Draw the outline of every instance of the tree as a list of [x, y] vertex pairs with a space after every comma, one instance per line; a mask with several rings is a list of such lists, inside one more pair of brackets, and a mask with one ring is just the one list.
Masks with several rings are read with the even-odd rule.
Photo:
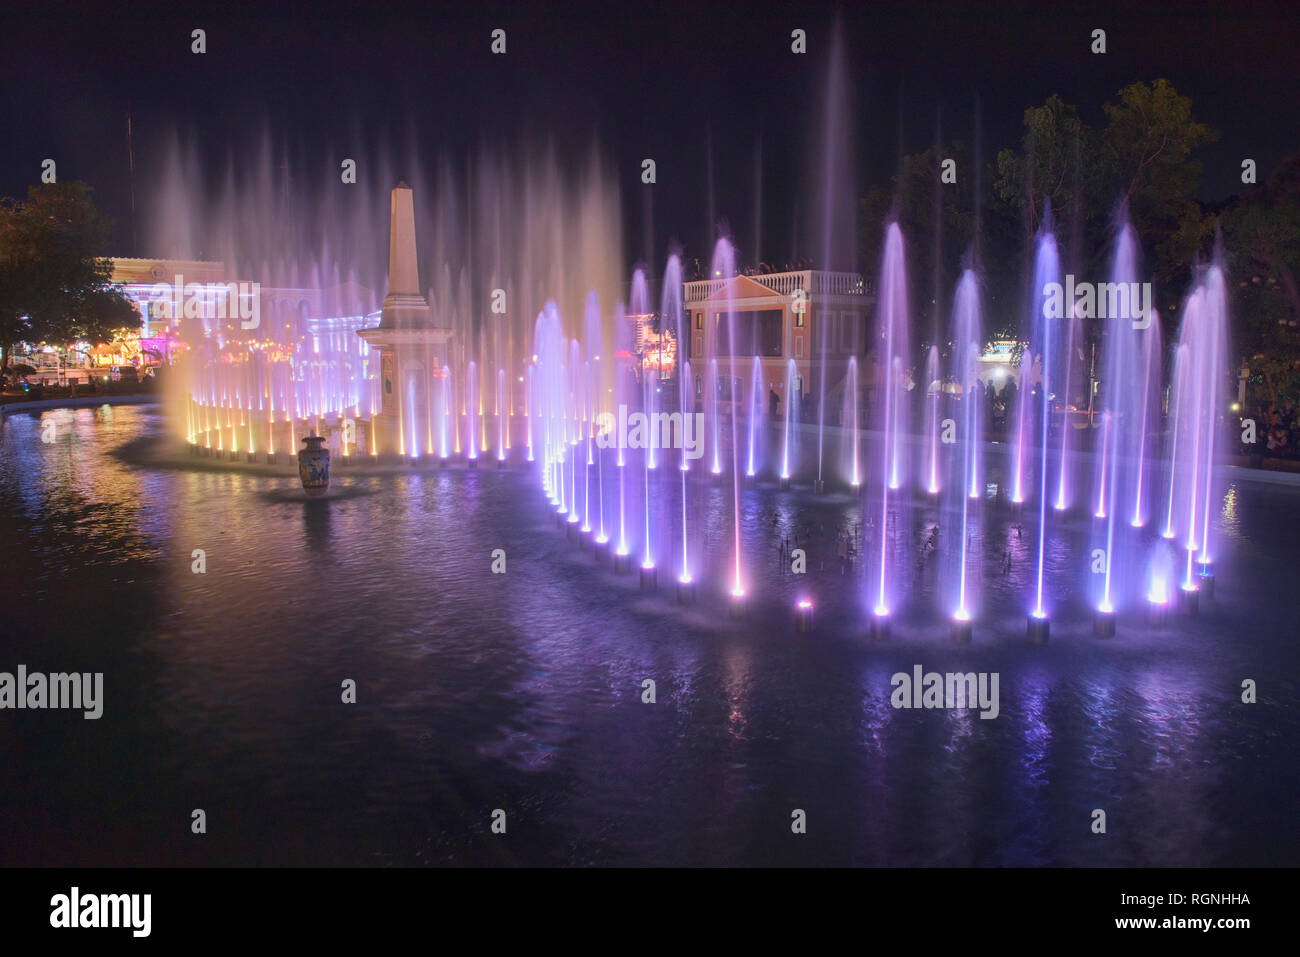
[[74, 309], [65, 314], [61, 320], [51, 323], [45, 340], [58, 342], [89, 341], [95, 343], [111, 342], [138, 335], [141, 323], [141, 316], [134, 304], [124, 296], [117, 287], [108, 286], [87, 292]]
[[[1191, 101], [1164, 79], [1133, 83], [1118, 91], [1117, 100], [1102, 105], [1107, 125], [1097, 130], [1085, 124], [1075, 108], [1054, 95], [1042, 106], [1027, 109], [1024, 118], [1025, 131], [1020, 150], [1003, 149], [998, 155], [995, 190], [1000, 199], [1021, 218], [1026, 242], [1039, 227], [1046, 199], [1051, 201], [1058, 238], [1064, 237], [1066, 271], [1097, 273], [1105, 268], [1113, 250], [1117, 210], [1124, 209], [1141, 242], [1149, 274], [1161, 285], [1159, 302], [1178, 301], [1186, 291], [1198, 254], [1208, 246], [1215, 225], [1195, 199], [1202, 165], [1193, 156], [1196, 149], [1218, 137], [1217, 131], [1193, 118]], [[1167, 332], [1177, 323], [1171, 309], [1160, 312]], [[1085, 335], [1092, 340], [1101, 332], [1096, 323], [1085, 323]]]
[[138, 314], [119, 288], [111, 283], [112, 263], [101, 257], [113, 230], [112, 220], [93, 207], [90, 187], [80, 181], [31, 186], [25, 202], [0, 201], [0, 377], [6, 376], [12, 348], [19, 342], [64, 344], [76, 340], [107, 342], [122, 328], [138, 325]]
[[1103, 105], [1108, 121], [1099, 139], [1100, 169], [1107, 173], [1097, 184], [1127, 206], [1130, 218], [1148, 253], [1157, 279], [1164, 283], [1186, 281], [1191, 263], [1186, 234], [1205, 236], [1197, 227], [1201, 219], [1196, 197], [1202, 165], [1192, 156], [1194, 149], [1218, 139], [1218, 131], [1193, 119], [1190, 99], [1178, 93], [1168, 81], [1161, 78], [1151, 83], [1133, 83], [1119, 91], [1119, 101]]
[[1233, 339], [1239, 355], [1247, 359], [1253, 375], [1258, 376], [1271, 402], [1276, 403], [1283, 397], [1300, 398], [1300, 151], [1287, 157], [1267, 182], [1254, 187], [1239, 197], [1218, 217], [1228, 255], [1228, 278], [1233, 308]]
[[1095, 190], [1095, 174], [1090, 172], [1098, 134], [1081, 121], [1076, 109], [1054, 94], [1041, 106], [1026, 109], [1023, 120], [1025, 129], [1020, 152], [1005, 148], [997, 154], [995, 192], [1002, 202], [1021, 215], [1025, 238], [1033, 236], [1039, 229], [1046, 204], [1049, 199], [1057, 223], [1079, 216], [1087, 216], [1087, 199]]

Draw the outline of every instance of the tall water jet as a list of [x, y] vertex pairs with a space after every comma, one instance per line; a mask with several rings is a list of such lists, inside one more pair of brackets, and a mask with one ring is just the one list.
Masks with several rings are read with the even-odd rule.
[[499, 466], [504, 464], [506, 456], [507, 437], [506, 382], [506, 374], [504, 369], [499, 369], [497, 377], [496, 402], [497, 434], [497, 459]]
[[[631, 349], [628, 341], [626, 313], [622, 303], [615, 303], [615, 401], [620, 411], [627, 408], [629, 396], [635, 388], [634, 376], [630, 364]], [[618, 485], [618, 516], [617, 539], [615, 550], [615, 568], [620, 571], [625, 570], [630, 549], [627, 522], [627, 451], [621, 435], [616, 440], [616, 465]]]
[[467, 457], [473, 468], [478, 458], [478, 420], [479, 401], [478, 397], [479, 381], [476, 363], [472, 360], [467, 364], [466, 379], [467, 437], [468, 441]]
[[[679, 256], [674, 254], [669, 257], [665, 270], [661, 304], [661, 334], [666, 327], [674, 330], [678, 349], [678, 391], [677, 400], [684, 430], [694, 421], [695, 399], [693, 389], [693, 375], [690, 361], [685, 358], [687, 338], [690, 334], [683, 304], [682, 270]], [[681, 565], [678, 577], [678, 597], [680, 601], [689, 601], [693, 596], [693, 583], [689, 551], [688, 510], [688, 489], [687, 476], [690, 460], [684, 447], [681, 452], [679, 469], [681, 528]], [[696, 435], [697, 441], [703, 441], [703, 435]]]
[[[448, 381], [449, 394], [448, 399], [449, 403], [447, 412], [449, 427], [451, 431], [452, 453], [459, 456], [462, 450], [460, 435], [460, 418], [456, 401], [457, 392], [455, 386], [457, 373], [449, 368], [450, 373]], [[376, 430], [372, 429], [372, 434]]]
[[[1187, 505], [1187, 529], [1183, 544], [1185, 555], [1185, 568], [1180, 585], [1188, 607], [1194, 609], [1199, 595], [1199, 584], [1196, 580], [1194, 569], [1194, 559], [1200, 548], [1200, 476], [1207, 463], [1203, 443], [1206, 437], [1202, 426], [1199, 407], [1201, 396], [1196, 393], [1193, 404], [1190, 468], [1184, 473], [1188, 486], [1184, 495]], [[1197, 350], [1192, 350], [1194, 389], [1202, 384], [1201, 368], [1204, 356]], [[1189, 302], [1184, 315], [1185, 323], [1187, 315], [1199, 313], [1204, 291], [1198, 288]]]
[[1211, 519], [1220, 480], [1218, 464], [1215, 460], [1220, 424], [1219, 404], [1224, 376], [1221, 366], [1227, 351], [1227, 304], [1222, 268], [1217, 262], [1203, 272], [1185, 306], [1179, 336], [1175, 402], [1178, 416], [1173, 440], [1179, 450], [1174, 464], [1178, 477], [1178, 486], [1171, 486], [1171, 498], [1176, 497], [1187, 525], [1181, 531], [1185, 560], [1180, 587], [1191, 603], [1202, 584], [1212, 586], [1214, 553], [1211, 543]]
[[1065, 350], [1065, 363], [1062, 377], [1054, 389], [1059, 397], [1062, 411], [1056, 496], [1053, 508], [1059, 512], [1067, 511], [1071, 503], [1069, 486], [1070, 466], [1070, 452], [1069, 437], [1073, 429], [1069, 417], [1070, 399], [1074, 394], [1074, 378], [1077, 374], [1075, 360], [1076, 344], [1082, 341], [1080, 322], [1075, 316], [1074, 303], [1067, 303], [1064, 321], [1066, 328], [1064, 340]]
[[583, 366], [584, 405], [588, 412], [588, 417], [583, 430], [583, 440], [585, 444], [585, 452], [583, 470], [583, 519], [580, 531], [585, 534], [592, 533], [591, 516], [591, 467], [593, 463], [593, 434], [596, 428], [597, 418], [593, 410], [594, 389], [593, 382], [592, 364], [589, 359]]
[[[1117, 517], [1126, 527], [1138, 496], [1140, 446], [1143, 438], [1141, 430], [1146, 417], [1141, 406], [1150, 399], [1143, 380], [1143, 356], [1147, 354], [1145, 339], [1152, 335], [1153, 322], [1138, 279], [1139, 242], [1131, 226], [1121, 212], [1106, 295], [1097, 295], [1096, 309], [1106, 321], [1105, 376], [1103, 395], [1102, 453], [1099, 462], [1097, 516], [1105, 521], [1101, 580], [1095, 615], [1095, 632], [1106, 638], [1115, 632], [1115, 612], [1123, 599], [1137, 596], [1122, 594], [1116, 583], [1128, 583], [1132, 589], [1141, 579], [1141, 567], [1132, 567], [1136, 552], [1117, 536]], [[1084, 296], [1093, 290], [1086, 286]]]
[[[678, 578], [678, 600], [686, 601], [693, 597], [693, 582], [689, 552], [688, 509], [688, 489], [687, 476], [689, 469], [689, 459], [683, 450], [679, 470], [680, 484], [681, 536], [681, 567]], [[690, 360], [683, 360], [680, 365], [680, 374], [683, 379], [682, 391], [688, 393], [692, 374]], [[694, 416], [693, 396], [690, 405], [684, 405], [682, 411], [684, 427], [688, 416]], [[703, 441], [703, 436], [699, 435], [696, 441]]]
[[782, 461], [780, 475], [782, 487], [788, 486], [795, 463], [794, 455], [796, 450], [792, 448], [792, 440], [796, 419], [797, 366], [794, 360], [790, 358], [787, 362], [785, 389], [786, 397], [783, 428]]
[[[838, 18], [831, 30], [827, 61], [827, 81], [824, 107], [821, 149], [809, 153], [820, 165], [813, 170], [813, 180], [819, 187], [820, 210], [813, 222], [821, 228], [812, 240], [820, 244], [820, 269], [852, 268], [857, 245], [855, 204], [845, 199], [858, 195], [854, 179], [853, 109], [843, 31]], [[836, 363], [828, 362], [828, 351], [837, 347], [831, 341], [830, 329], [823, 321], [815, 338], [819, 361], [817, 371], [817, 465], [814, 489], [819, 492], [824, 488], [826, 410], [828, 395], [828, 374]], [[854, 342], [855, 353], [860, 343]]]
[[756, 451], [762, 419], [761, 398], [760, 390], [762, 377], [761, 368], [761, 359], [755, 354], [751, 365], [749, 399], [747, 421], [747, 453], [746, 476], [752, 479], [756, 473]]
[[1015, 428], [1011, 450], [1012, 459], [1011, 502], [1019, 505], [1025, 501], [1026, 461], [1027, 444], [1032, 427], [1032, 383], [1036, 359], [1030, 348], [1026, 348], [1022, 354], [1017, 379], [1016, 409], [1007, 411], [1014, 416]]
[[[604, 492], [605, 486], [603, 468], [605, 457], [602, 448], [598, 443], [595, 454], [597, 471], [596, 479], [597, 487], [597, 505], [598, 525], [595, 542], [598, 547], [602, 547], [609, 543], [606, 521], [606, 510]], [[602, 381], [600, 373], [601, 360], [599, 356], [595, 356], [590, 360], [591, 370], [591, 380], [593, 392], [598, 392]], [[599, 421], [599, 415], [593, 421]], [[599, 405], [593, 405], [594, 410]]]
[[534, 428], [534, 421], [533, 412], [535, 404], [535, 398], [534, 394], [535, 386], [534, 376], [535, 370], [535, 363], [529, 363], [527, 367], [525, 403], [526, 439], [526, 460], [530, 463], [534, 462], [533, 440]]
[[[877, 326], [874, 380], [876, 390], [877, 430], [882, 446], [878, 459], [881, 472], [876, 534], [879, 538], [872, 602], [872, 632], [880, 638], [887, 634], [894, 586], [890, 556], [891, 509], [902, 506], [901, 495], [896, 503], [894, 493], [899, 490], [904, 472], [907, 429], [907, 364], [910, 358], [908, 342], [909, 312], [903, 236], [896, 221], [886, 228], [877, 307]], [[899, 541], [907, 537], [899, 533]]]
[[847, 366], [844, 395], [841, 412], [841, 428], [843, 439], [841, 445], [841, 461], [847, 464], [847, 475], [851, 487], [857, 489], [862, 483], [860, 460], [859, 397], [857, 356], [851, 356]]
[[955, 561], [955, 567], [948, 570], [949, 605], [954, 639], [963, 643], [971, 639], [976, 583], [971, 580], [977, 573], [977, 565], [970, 556], [972, 538], [978, 526], [978, 497], [969, 494], [976, 480], [980, 443], [980, 415], [978, 365], [982, 349], [982, 329], [978, 282], [974, 272], [968, 268], [963, 273], [955, 292], [953, 306], [953, 376], [960, 408], [959, 457], [950, 458], [953, 474], [944, 482], [946, 538], [945, 551], [950, 565]]
[[1219, 467], [1215, 459], [1217, 447], [1217, 433], [1220, 427], [1219, 397], [1223, 379], [1222, 364], [1227, 354], [1227, 338], [1228, 322], [1226, 288], [1221, 264], [1217, 262], [1208, 269], [1203, 281], [1205, 293], [1200, 320], [1198, 344], [1205, 354], [1203, 400], [1200, 407], [1203, 411], [1206, 446], [1205, 475], [1199, 486], [1204, 492], [1200, 546], [1197, 561], [1202, 581], [1212, 580], [1213, 555], [1210, 520], [1216, 499]]
[[[649, 295], [645, 271], [639, 268], [633, 272], [630, 300], [630, 317], [634, 317], [636, 322], [644, 327], [650, 317]], [[638, 372], [643, 385], [642, 394], [642, 407], [647, 422], [654, 422], [656, 392], [652, 388], [648, 365], [643, 354], [638, 352]], [[653, 441], [654, 437], [653, 428], [644, 449], [647, 470], [655, 470], [657, 463], [657, 443]]]
[[1169, 418], [1171, 425], [1168, 439], [1170, 450], [1168, 458], [1169, 470], [1166, 503], [1166, 516], [1161, 534], [1163, 538], [1173, 540], [1177, 534], [1176, 517], [1178, 481], [1180, 477], [1180, 441], [1184, 430], [1184, 411], [1191, 403], [1186, 382], [1190, 376], [1189, 346], [1180, 342], [1174, 350], [1172, 379], [1170, 393], [1170, 411]]
[[722, 474], [721, 440], [718, 409], [720, 388], [719, 383], [718, 363], [716, 356], [711, 356], [708, 365], [704, 385], [704, 410], [706, 425], [711, 434], [712, 460], [711, 471], [714, 476]]
[[567, 414], [565, 418], [565, 439], [564, 458], [568, 465], [569, 478], [568, 491], [569, 514], [567, 520], [569, 525], [577, 525], [581, 519], [577, 491], [578, 452], [584, 431], [585, 403], [586, 387], [584, 377], [586, 365], [582, 357], [582, 346], [576, 338], [569, 341], [569, 361], [566, 368], [566, 384]]
[[943, 392], [939, 369], [939, 351], [936, 345], [930, 347], [926, 365], [926, 445], [925, 468], [923, 483], [926, 490], [932, 496], [940, 493], [939, 465], [940, 426], [940, 408]]
[[[1045, 599], [1045, 565], [1048, 488], [1048, 459], [1051, 425], [1051, 405], [1054, 394], [1053, 387], [1060, 377], [1056, 370], [1060, 366], [1061, 339], [1057, 327], [1062, 320], [1049, 307], [1049, 298], [1059, 286], [1061, 276], [1059, 252], [1050, 222], [1050, 206], [1046, 211], [1036, 244], [1033, 293], [1031, 299], [1032, 344], [1038, 349], [1040, 374], [1035, 443], [1037, 454], [1037, 533], [1034, 590], [1027, 628], [1031, 639], [1041, 642], [1047, 638], [1048, 612]], [[1032, 394], [1029, 381], [1022, 382], [1022, 393]]]
[[[730, 433], [732, 480], [733, 530], [734, 534], [732, 587], [730, 591], [733, 614], [738, 612], [740, 602], [746, 597], [743, 575], [740, 512], [740, 486], [738, 409], [743, 404], [733, 385], [727, 391], [731, 414], [731, 429]], [[738, 348], [735, 326], [735, 286], [733, 281], [727, 284], [726, 318], [727, 328], [726, 341], [729, 355], [728, 374], [734, 384], [733, 365]], [[724, 238], [717, 241], [714, 253], [711, 274], [725, 276], [730, 280], [736, 275], [734, 250], [730, 242]], [[714, 342], [719, 340], [715, 331]]]
[[653, 396], [648, 369], [644, 363], [640, 363], [640, 368], [642, 380], [643, 410], [646, 434], [642, 443], [643, 515], [644, 520], [641, 571], [641, 583], [643, 588], [653, 584], [655, 565], [651, 525], [651, 471], [654, 467], [655, 448], [658, 438], [655, 417], [653, 413]]
[[533, 353], [536, 370], [536, 426], [540, 447], [540, 473], [544, 489], [550, 501], [558, 507], [562, 499], [563, 491], [561, 464], [563, 449], [563, 401], [565, 392], [564, 361], [565, 342], [559, 312], [553, 301], [549, 301], [536, 318]]
[[[454, 427], [454, 414], [451, 369], [444, 364], [442, 371], [440, 394], [439, 427], [439, 452], [440, 458], [444, 463], [449, 455], [449, 426]], [[529, 371], [529, 379], [531, 383], [532, 367]]]
[[1143, 338], [1140, 370], [1141, 378], [1139, 386], [1141, 398], [1135, 423], [1138, 427], [1136, 472], [1133, 494], [1133, 505], [1130, 524], [1135, 528], [1142, 528], [1146, 525], [1149, 506], [1149, 496], [1145, 494], [1148, 475], [1147, 458], [1153, 453], [1151, 435], [1153, 424], [1158, 422], [1158, 398], [1161, 385], [1163, 362], [1159, 313], [1152, 309], [1149, 328]]

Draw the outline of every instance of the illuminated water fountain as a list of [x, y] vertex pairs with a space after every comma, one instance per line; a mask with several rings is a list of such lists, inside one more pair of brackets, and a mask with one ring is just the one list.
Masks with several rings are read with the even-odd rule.
[[[1082, 569], [1100, 552], [1092, 597], [1097, 634], [1114, 634], [1117, 616], [1139, 607], [1159, 622], [1170, 605], [1195, 606], [1214, 586], [1214, 513], [1221, 488], [1219, 436], [1227, 307], [1220, 266], [1205, 268], [1187, 302], [1170, 366], [1167, 418], [1159, 316], [1105, 313], [1097, 429], [1073, 430], [1067, 409], [1089, 375], [1082, 346], [1091, 314], [1070, 296], [1059, 314], [1047, 308], [1048, 291], [1064, 279], [1049, 214], [1034, 244], [1031, 309], [1023, 331], [1007, 444], [983, 432], [989, 415], [980, 378], [984, 331], [978, 275], [967, 269], [956, 286], [948, 340], [913, 352], [903, 233], [896, 222], [886, 227], [874, 326], [865, 349], [846, 352], [835, 379], [786, 355], [770, 364], [739, 340], [734, 291], [738, 268], [731, 242], [719, 240], [709, 267], [720, 288], [703, 327], [704, 350], [691, 355], [692, 315], [684, 306], [681, 263], [667, 258], [656, 315], [650, 300], [650, 267], [632, 272], [628, 305], [601, 309], [602, 277], [575, 296], [576, 279], [557, 268], [525, 285], [493, 267], [486, 281], [528, 302], [551, 287], [563, 289], [524, 320], [513, 307], [506, 318], [471, 324], [468, 273], [444, 268], [436, 293], [417, 290], [409, 188], [391, 193], [389, 294], [368, 328], [290, 343], [250, 342], [239, 352], [205, 339], [190, 353], [182, 431], [196, 450], [269, 458], [307, 433], [347, 435], [336, 461], [359, 458], [402, 467], [529, 463], [567, 536], [626, 573], [638, 565], [642, 589], [655, 590], [661, 566], [674, 576], [678, 600], [691, 603], [703, 587], [739, 615], [764, 598], [747, 579], [759, 569], [745, 542], [777, 534], [757, 518], [776, 487], [790, 527], [811, 501], [859, 506], [863, 562], [847, 561], [843, 589], [863, 598], [865, 631], [879, 639], [910, 625], [915, 613], [934, 613], [958, 641], [969, 641], [994, 619], [985, 579], [987, 528], [1002, 521], [1025, 533], [1025, 603], [1032, 640], [1046, 640], [1053, 599], [1050, 553], [1075, 532], [1093, 537], [1077, 559]], [[1120, 222], [1108, 279], [1118, 289], [1141, 283], [1136, 235]], [[675, 333], [679, 351], [671, 379], [651, 362], [639, 332]], [[926, 610], [912, 569], [927, 564], [925, 534], [938, 543], [933, 608]], [[810, 373], [826, 402], [803, 424], [800, 386]], [[802, 588], [793, 613], [811, 627], [811, 596]], [[767, 389], [784, 390], [784, 407], [769, 415]], [[680, 442], [685, 432], [697, 439], [700, 467]], [[834, 494], [819, 497], [824, 475]]]

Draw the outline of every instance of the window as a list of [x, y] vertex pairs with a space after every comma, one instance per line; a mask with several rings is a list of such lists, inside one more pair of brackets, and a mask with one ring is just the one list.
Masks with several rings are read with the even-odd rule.
[[695, 378], [695, 392], [697, 397], [702, 395], [702, 377], [698, 375]]
[[703, 312], [697, 312], [695, 316], [695, 330], [703, 330]]
[[794, 323], [795, 327], [801, 328], [805, 326], [805, 321], [807, 306], [806, 300], [803, 304], [802, 311], [798, 311], [794, 313]]
[[803, 348], [804, 340], [802, 336], [796, 336], [794, 339], [794, 358], [803, 358]]
[[[730, 324], [722, 314], [716, 314], [717, 330], [715, 349], [716, 355], [780, 357], [782, 353], [783, 311], [778, 309], [735, 312]], [[730, 348], [730, 325], [734, 325], [736, 340], [735, 349]]]

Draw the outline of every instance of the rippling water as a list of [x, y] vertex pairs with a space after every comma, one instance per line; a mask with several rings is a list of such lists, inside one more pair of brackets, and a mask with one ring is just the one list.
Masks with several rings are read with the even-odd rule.
[[[1300, 491], [1241, 482], [1227, 489], [1216, 600], [1160, 632], [1122, 625], [1115, 640], [1093, 639], [1077, 569], [1082, 531], [1062, 528], [1049, 544], [1049, 578], [1057, 603], [1051, 644], [1033, 648], [1023, 638], [1029, 538], [995, 510], [984, 525], [983, 604], [973, 645], [956, 648], [931, 609], [932, 576], [920, 569], [891, 641], [873, 646], [862, 633], [867, 591], [859, 577], [839, 575], [833, 531], [862, 522], [861, 505], [845, 495], [816, 502], [768, 487], [743, 493], [752, 606], [744, 622], [727, 618], [721, 580], [705, 579], [698, 604], [686, 610], [571, 547], [523, 471], [443, 471], [367, 477], [338, 472], [329, 499], [303, 501], [295, 478], [140, 465], [118, 451], [164, 432], [155, 408], [123, 406], [56, 412], [58, 441], [42, 445], [40, 416], [19, 414], [0, 424], [0, 574], [5, 589], [0, 669], [104, 671], [105, 717], [85, 722], [79, 712], [0, 711], [0, 861], [7, 864], [482, 864], [1295, 865], [1297, 852], [1295, 557]], [[920, 663], [927, 670], [1000, 672], [1001, 716], [982, 721], [974, 711], [892, 709], [890, 676]], [[730, 488], [700, 486], [694, 510], [708, 540], [699, 567], [719, 567], [729, 554]], [[807, 581], [789, 576], [775, 544], [784, 535], [812, 537]], [[805, 588], [818, 597], [816, 634], [795, 635], [791, 607]], [[1238, 702], [1243, 678], [1259, 682], [1259, 704]], [[208, 834], [189, 834], [191, 809], [206, 810]], [[506, 549], [507, 574], [489, 574], [491, 549]], [[507, 835], [489, 833], [492, 809], [507, 810]], [[1107, 835], [1090, 833], [1092, 808], [1107, 810]], [[357, 705], [340, 703], [341, 681], [357, 681]], [[642, 679], [657, 681], [657, 704], [641, 704]], [[792, 809], [807, 811], [807, 834], [791, 834]], [[192, 550], [206, 551], [207, 574], [191, 573]]]

